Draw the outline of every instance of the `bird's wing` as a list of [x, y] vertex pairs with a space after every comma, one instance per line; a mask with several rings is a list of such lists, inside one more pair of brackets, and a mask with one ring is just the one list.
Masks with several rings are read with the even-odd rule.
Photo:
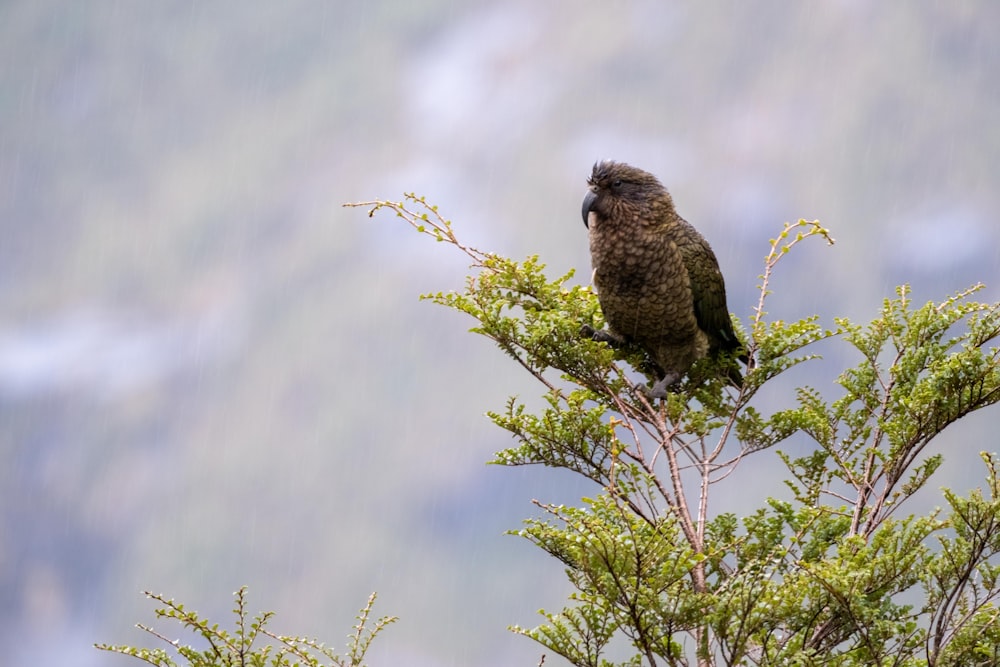
[[733, 329], [726, 302], [724, 279], [713, 251], [703, 237], [696, 233], [688, 237], [688, 242], [678, 247], [688, 271], [692, 293], [694, 309], [698, 325], [709, 336], [711, 341], [721, 349], [736, 349], [740, 344]]

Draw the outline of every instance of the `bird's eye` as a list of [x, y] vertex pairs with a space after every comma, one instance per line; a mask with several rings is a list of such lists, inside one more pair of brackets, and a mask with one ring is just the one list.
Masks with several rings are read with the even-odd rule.
[[612, 184], [612, 188], [619, 189], [622, 185], [623, 184], [622, 179], [618, 178], [620, 179], [615, 179]]

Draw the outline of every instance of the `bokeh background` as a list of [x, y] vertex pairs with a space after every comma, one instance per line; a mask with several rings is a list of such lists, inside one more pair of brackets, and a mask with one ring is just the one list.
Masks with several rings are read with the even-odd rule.
[[[518, 257], [538, 253], [555, 275], [574, 267], [584, 282], [590, 270], [579, 206], [590, 165], [601, 157], [627, 160], [661, 176], [681, 210], [712, 242], [728, 281], [730, 308], [744, 320], [752, 310], [767, 240], [796, 218], [821, 219], [839, 242], [805, 244], [781, 266], [770, 307], [773, 317], [870, 318], [897, 283], [909, 282], [918, 303], [984, 281], [983, 300], [1000, 300], [1000, 4], [989, 2], [546, 2], [520, 1], [52, 2], [5, 2], [0, 9], [0, 641], [9, 665], [121, 665], [130, 660], [93, 650], [92, 642], [151, 643], [131, 624], [155, 620], [141, 590], [161, 591], [226, 624], [234, 590], [248, 583], [252, 608], [276, 610], [275, 631], [316, 636], [339, 647], [370, 591], [380, 591], [376, 612], [402, 616], [375, 647], [370, 663], [423, 667], [536, 665], [541, 649], [504, 629], [509, 624], [535, 625], [537, 608], [559, 609], [569, 591], [558, 563], [504, 532], [537, 513], [530, 499], [572, 502], [592, 490], [559, 472], [483, 465], [510, 440], [482, 415], [513, 394], [534, 397], [539, 391], [460, 316], [418, 299], [419, 293], [460, 288], [467, 268], [457, 252], [412, 233], [401, 221], [340, 204], [415, 191], [435, 202], [472, 245]], [[952, 428], [938, 446], [949, 458], [931, 485], [975, 486], [982, 475], [974, 452], [997, 447], [995, 414], [976, 414]], [[719, 489], [720, 507], [781, 489], [778, 458], [763, 452]], [[789, 377], [836, 396], [831, 380], [849, 353], [831, 345], [825, 357]]]

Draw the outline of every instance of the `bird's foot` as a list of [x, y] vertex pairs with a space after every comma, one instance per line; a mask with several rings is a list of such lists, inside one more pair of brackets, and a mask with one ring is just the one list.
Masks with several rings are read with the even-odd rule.
[[616, 348], [624, 344], [624, 339], [616, 334], [604, 329], [598, 330], [589, 325], [585, 324], [581, 326], [580, 333], [581, 337], [589, 338], [595, 341], [608, 343], [611, 347]]
[[681, 380], [681, 374], [674, 372], [668, 372], [651, 387], [640, 385], [638, 387], [646, 396], [649, 400], [666, 398], [668, 391], [676, 385]]

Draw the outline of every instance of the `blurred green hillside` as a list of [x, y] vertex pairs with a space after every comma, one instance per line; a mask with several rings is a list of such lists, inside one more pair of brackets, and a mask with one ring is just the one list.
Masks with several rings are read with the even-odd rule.
[[[555, 273], [574, 267], [586, 282], [590, 262], [578, 207], [591, 163], [604, 157], [630, 161], [661, 176], [683, 214], [711, 240], [727, 278], [730, 307], [743, 319], [749, 315], [767, 242], [786, 220], [819, 218], [839, 240], [834, 248], [802, 248], [776, 278], [772, 316], [866, 319], [899, 282], [911, 282], [918, 303], [985, 281], [984, 301], [1000, 301], [1000, 44], [1000, 5], [988, 2], [657, 3], [486, 2], [64, 3], [42, 1], [0, 6], [0, 545], [0, 633], [15, 665], [103, 665], [123, 662], [89, 648], [93, 641], [135, 642], [131, 623], [152, 617], [138, 591], [152, 588], [215, 617], [228, 611], [231, 592], [248, 583], [253, 604], [279, 612], [274, 630], [337, 642], [370, 591], [379, 590], [379, 611], [402, 617], [375, 646], [371, 663], [421, 666], [537, 664], [539, 650], [504, 629], [565, 597], [561, 568], [502, 532], [534, 512], [530, 498], [571, 502], [590, 490], [549, 471], [490, 469], [482, 463], [509, 442], [481, 416], [512, 394], [537, 392], [500, 353], [464, 331], [471, 323], [417, 299], [420, 293], [461, 287], [465, 262], [395, 224], [340, 204], [416, 191], [436, 203], [471, 244], [517, 257], [538, 253]], [[963, 488], [965, 463], [978, 449], [997, 449], [989, 414], [956, 426], [939, 483]], [[731, 490], [733, 500], [776, 493], [781, 464], [765, 455], [752, 462], [760, 488]], [[826, 360], [793, 376], [825, 391], [846, 356], [829, 347]]]

